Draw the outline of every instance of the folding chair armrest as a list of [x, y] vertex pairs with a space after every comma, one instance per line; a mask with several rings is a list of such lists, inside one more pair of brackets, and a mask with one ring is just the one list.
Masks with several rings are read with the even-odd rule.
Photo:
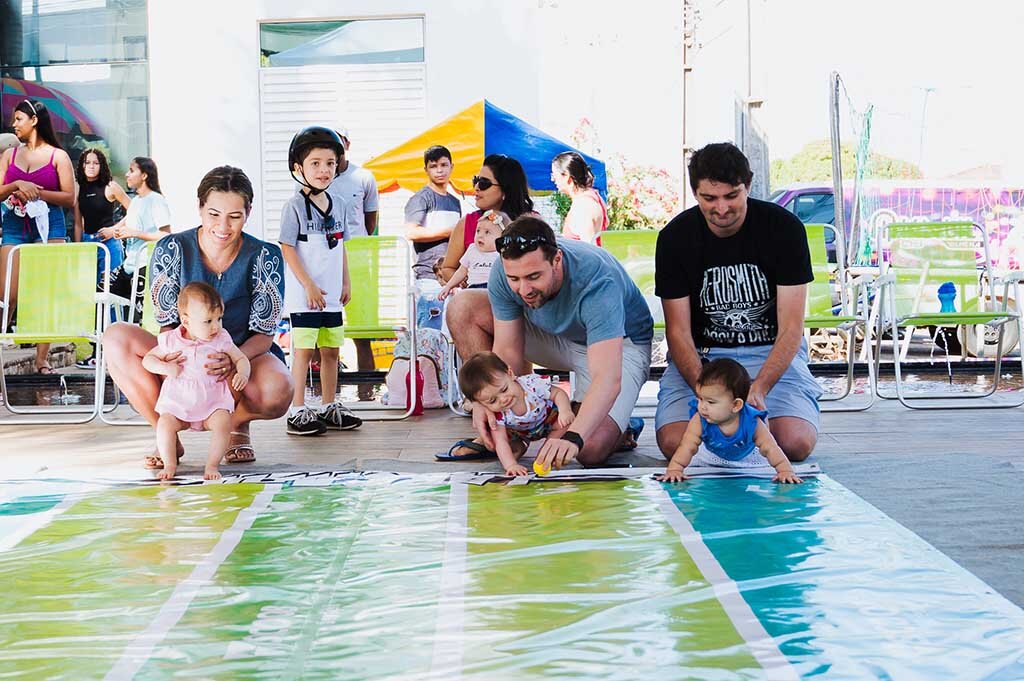
[[98, 292], [95, 296], [95, 300], [97, 304], [106, 304], [122, 306], [127, 306], [132, 303], [127, 299], [112, 293], [106, 293]]
[[879, 276], [868, 282], [868, 287], [877, 290], [882, 288], [887, 285], [895, 284], [896, 280], [895, 273], [890, 272]]
[[1012, 271], [995, 278], [995, 285], [1004, 284], [1024, 283], [1024, 271]]

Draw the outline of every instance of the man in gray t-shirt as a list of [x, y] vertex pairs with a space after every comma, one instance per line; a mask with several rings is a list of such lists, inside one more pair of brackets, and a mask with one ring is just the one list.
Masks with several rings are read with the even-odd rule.
[[406, 238], [413, 242], [416, 258], [413, 269], [417, 279], [435, 279], [433, 264], [445, 255], [449, 236], [461, 217], [461, 204], [456, 197], [448, 193], [448, 185], [453, 166], [450, 152], [443, 146], [432, 146], [424, 154], [424, 168], [429, 180], [428, 184], [411, 197], [405, 206]]
[[[550, 227], [537, 217], [523, 216], [512, 223], [499, 242], [500, 257], [492, 268], [487, 293], [491, 305], [459, 306], [467, 318], [454, 320], [449, 308], [448, 325], [463, 359], [491, 348], [519, 375], [532, 371], [531, 362], [548, 369], [575, 372], [577, 379], [573, 401], [580, 404], [576, 418], [563, 438], [547, 440], [537, 455], [538, 464], [561, 466], [574, 458], [589, 466], [602, 464], [620, 443], [640, 391], [648, 377], [654, 323], [644, 297], [622, 266], [608, 253], [588, 243], [556, 239]], [[485, 415], [474, 409], [474, 425], [487, 445], [491, 432]], [[493, 338], [492, 348], [487, 347], [484, 341]]]

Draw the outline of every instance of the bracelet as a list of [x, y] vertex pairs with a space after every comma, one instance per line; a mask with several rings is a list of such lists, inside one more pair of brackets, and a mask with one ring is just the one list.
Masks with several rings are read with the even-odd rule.
[[572, 443], [577, 446], [579, 451], [583, 451], [582, 450], [584, 446], [584, 441], [582, 437], [577, 433], [571, 431], [567, 431], [559, 438]]

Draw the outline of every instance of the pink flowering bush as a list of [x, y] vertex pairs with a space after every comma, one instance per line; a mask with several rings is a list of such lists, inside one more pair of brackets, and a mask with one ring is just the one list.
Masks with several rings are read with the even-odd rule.
[[[622, 154], [614, 154], [605, 159], [608, 185], [607, 198], [610, 229], [661, 229], [678, 211], [680, 182], [665, 169], [628, 163]], [[582, 118], [570, 138], [573, 145], [597, 157], [602, 158], [595, 128], [588, 118]]]

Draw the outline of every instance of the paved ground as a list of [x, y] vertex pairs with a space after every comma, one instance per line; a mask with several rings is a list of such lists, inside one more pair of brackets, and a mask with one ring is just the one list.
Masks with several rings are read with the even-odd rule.
[[[1018, 568], [1024, 540], [1020, 511], [1024, 506], [1024, 409], [916, 412], [886, 401], [866, 412], [825, 414], [819, 445], [813, 458], [828, 474], [912, 530], [1016, 603], [1024, 606], [1024, 574]], [[402, 422], [367, 422], [360, 430], [312, 438], [286, 436], [283, 421], [255, 424], [258, 463], [229, 466], [226, 470], [391, 470], [403, 472], [497, 470], [497, 463], [440, 464], [433, 461], [433, 453], [447, 449], [456, 438], [471, 435], [470, 421], [439, 409]], [[141, 456], [152, 449], [152, 435], [148, 428], [107, 426], [98, 422], [82, 426], [10, 426], [10, 417], [0, 417], [0, 478], [111, 475], [121, 477], [147, 476], [140, 466]], [[648, 420], [637, 452], [613, 458], [613, 464], [645, 466], [664, 465], [655, 445], [652, 420]], [[186, 433], [182, 474], [201, 474], [207, 437]]]

